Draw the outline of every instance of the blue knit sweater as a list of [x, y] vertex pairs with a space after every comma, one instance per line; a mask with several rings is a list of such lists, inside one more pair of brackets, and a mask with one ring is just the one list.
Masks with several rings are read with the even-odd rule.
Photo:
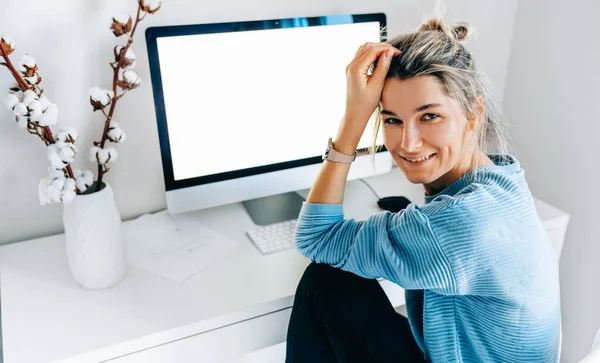
[[518, 160], [511, 155], [488, 154], [495, 164], [480, 166], [464, 175], [438, 194], [426, 197], [422, 207], [413, 203], [399, 213], [382, 212], [371, 216], [365, 221], [344, 218], [342, 204], [320, 204], [304, 203], [298, 219], [295, 237], [298, 250], [314, 262], [328, 264], [366, 278], [382, 277], [405, 288], [408, 315], [413, 335], [428, 359], [434, 362], [557, 362], [560, 330], [560, 304], [558, 266], [557, 259], [536, 211], [534, 201]]

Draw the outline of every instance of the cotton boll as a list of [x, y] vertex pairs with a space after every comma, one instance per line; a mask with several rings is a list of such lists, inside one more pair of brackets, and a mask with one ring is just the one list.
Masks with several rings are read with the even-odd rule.
[[97, 155], [99, 164], [105, 165], [108, 160], [109, 156], [109, 154], [108, 150], [104, 149], [99, 149]]
[[90, 149], [89, 154], [89, 161], [92, 162], [98, 162], [97, 158], [97, 154], [100, 149], [100, 148], [96, 146], [92, 146]]
[[[125, 58], [135, 61], [136, 59], [136, 57], [133, 51], [130, 46], [125, 55]], [[116, 55], [120, 55], [120, 54], [124, 48], [124, 46], [123, 45], [119, 45], [115, 47], [115, 52], [118, 54]]]
[[108, 157], [107, 162], [112, 164], [116, 162], [118, 157], [118, 154], [115, 148], [113, 147], [108, 147], [104, 150], [108, 152]]
[[95, 162], [101, 165], [104, 165], [107, 161], [109, 157], [109, 152], [105, 149], [100, 148], [96, 146], [93, 146], [90, 150], [90, 161]]
[[76, 154], [76, 149], [74, 145], [70, 143], [64, 143], [64, 146], [61, 146], [58, 155], [62, 161], [66, 163], [70, 163], [74, 161], [74, 158]]
[[26, 115], [28, 114], [28, 110], [26, 106], [22, 103], [17, 103], [13, 109], [15, 116], [19, 116]]
[[38, 83], [39, 77], [37, 75], [33, 75], [29, 77], [24, 77], [24, 78], [28, 83], [28, 84], [32, 85], [36, 85]]
[[151, 14], [152, 14], [159, 10], [161, 5], [161, 2], [157, 0], [141, 0], [142, 10]]
[[18, 126], [22, 129], [26, 129], [28, 125], [29, 121], [29, 117], [21, 115], [17, 116], [16, 117], [16, 121]]
[[129, 70], [134, 69], [137, 63], [136, 60], [126, 60], [123, 65], [123, 68], [127, 70]]
[[19, 72], [20, 72], [26, 77], [32, 77], [37, 69], [37, 65], [35, 59], [29, 55], [25, 54], [17, 64], [17, 68]]
[[83, 171], [77, 170], [76, 179], [75, 177], [77, 189], [81, 192], [85, 192], [93, 183], [93, 175], [91, 171], [87, 170]]
[[29, 114], [32, 122], [39, 122], [43, 116], [43, 111], [42, 106], [40, 101], [36, 100], [35, 100], [28, 106], [29, 110]]
[[122, 143], [126, 140], [126, 136], [124, 132], [121, 128], [115, 127], [110, 127], [107, 136], [110, 141], [114, 143]]
[[138, 87], [140, 83], [140, 79], [136, 72], [131, 70], [124, 70], [121, 75], [121, 78], [117, 83], [118, 86], [125, 90], [129, 90], [134, 89]]
[[11, 110], [20, 102], [18, 98], [15, 94], [9, 94], [4, 98], [4, 102], [7, 108]]
[[65, 183], [67, 179], [63, 176], [52, 180], [51, 185], [51, 187], [57, 189], [55, 190], [61, 191], [64, 189]]
[[59, 178], [64, 177], [64, 171], [61, 169], [48, 168], [49, 175], [49, 179], [50, 177], [52, 181], [53, 180]]
[[93, 173], [89, 170], [85, 170], [82, 174], [82, 176], [84, 179], [86, 183], [91, 185], [93, 182]]
[[61, 202], [62, 193], [62, 189], [60, 189], [60, 190], [56, 188], [51, 184], [48, 188], [47, 191], [48, 196], [52, 201], [57, 203], [60, 202]]
[[86, 184], [83, 178], [77, 178], [76, 181], [76, 186], [78, 191], [79, 189], [79, 192], [84, 193], [89, 187], [90, 186]]
[[58, 111], [59, 113], [58, 106], [55, 104], [50, 104], [46, 109], [42, 117], [39, 122], [40, 126], [50, 126], [55, 125], [58, 121]]
[[64, 142], [69, 142], [74, 143], [78, 138], [78, 134], [76, 130], [72, 128], [71, 128], [60, 131], [55, 138], [57, 141]]
[[41, 179], [38, 185], [38, 195], [40, 203], [41, 206], [52, 203], [52, 200], [48, 194], [48, 189], [51, 184], [51, 182], [50, 178], [46, 177], [42, 179]]
[[75, 198], [76, 194], [76, 184], [75, 180], [71, 178], [67, 178], [65, 181], [64, 187], [61, 194], [61, 198], [63, 203], [67, 204], [69, 203]]
[[48, 155], [48, 158], [51, 164], [51, 166], [55, 168], [56, 169], [61, 169], [65, 167], [66, 165], [66, 163], [61, 159], [57, 153], [52, 154]]
[[20, 92], [22, 93], [21, 89], [18, 83], [14, 82], [10, 87], [9, 85], [9, 93], [14, 94]]
[[78, 132], [73, 128], [69, 128], [64, 131], [66, 132], [68, 136], [67, 140], [69, 140], [73, 143], [78, 140]]
[[52, 104], [49, 100], [45, 95], [42, 95], [39, 99], [40, 102], [42, 107], [42, 110], [45, 110]]
[[57, 124], [58, 123], [58, 119], [56, 114], [54, 113], [50, 113], [52, 114], [44, 114], [38, 123], [39, 123], [40, 126], [52, 126]]
[[40, 201], [41, 205], [47, 204], [53, 202], [61, 202], [65, 197], [70, 199], [71, 195], [64, 195], [65, 187], [67, 183], [66, 181], [67, 179], [64, 175], [64, 171], [49, 168], [49, 176], [42, 179], [38, 186], [38, 194]]
[[123, 72], [123, 79], [127, 82], [131, 84], [139, 85], [140, 81], [139, 77], [136, 72], [128, 70], [127, 70]]
[[[132, 49], [130, 47], [125, 54], [125, 59], [122, 64], [124, 69], [130, 69], [128, 70], [135, 68], [136, 64], [136, 57]], [[120, 53], [120, 48], [119, 51]]]
[[109, 90], [101, 89], [98, 87], [94, 87], [89, 90], [90, 98], [90, 102], [92, 106], [94, 111], [100, 110], [106, 107], [111, 101], [114, 97], [114, 92]]
[[75, 184], [76, 184], [74, 179], [70, 178], [67, 178], [65, 179], [64, 190], [75, 190]]
[[90, 98], [94, 101], [100, 102], [103, 105], [107, 105], [110, 101], [110, 100], [107, 95], [103, 90], [98, 87], [94, 87], [89, 90]]
[[[9, 89], [9, 93], [15, 95], [19, 100], [19, 102], [22, 102], [24, 98], [24, 93], [21, 91], [19, 86], [17, 85], [12, 85], [14, 86]], [[13, 90], [17, 90], [18, 91], [13, 91]]]
[[31, 56], [26, 54], [24, 55], [23, 55], [19, 62], [19, 65], [28, 67], [29, 68], [33, 68], [36, 66], [36, 62], [34, 58]]
[[37, 95], [34, 91], [30, 90], [26, 90], [23, 95], [23, 99], [22, 103], [26, 106], [29, 107], [32, 102], [36, 100], [37, 100]]
[[60, 150], [58, 148], [55, 144], [52, 144], [47, 146], [47, 155], [49, 162], [50, 160], [51, 166], [55, 169], [60, 169], [64, 168], [66, 164], [61, 158], [58, 154]]

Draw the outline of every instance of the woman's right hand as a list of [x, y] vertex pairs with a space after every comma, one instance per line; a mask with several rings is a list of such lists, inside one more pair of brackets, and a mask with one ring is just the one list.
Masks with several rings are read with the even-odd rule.
[[[389, 70], [392, 57], [398, 55], [402, 52], [388, 43], [377, 43], [367, 42], [359, 48], [352, 62], [346, 67], [347, 85], [346, 110], [344, 119], [338, 134], [338, 138], [343, 137], [342, 133], [347, 133], [353, 135], [357, 144], [371, 116], [377, 107], [379, 103], [386, 76]], [[369, 77], [368, 72], [371, 66], [377, 60], [377, 64], [372, 74]]]

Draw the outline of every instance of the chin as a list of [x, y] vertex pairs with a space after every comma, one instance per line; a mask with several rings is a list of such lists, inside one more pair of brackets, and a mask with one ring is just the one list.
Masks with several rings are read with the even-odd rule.
[[433, 182], [439, 178], [439, 175], [438, 177], [412, 171], [408, 172], [404, 169], [400, 167], [406, 177], [411, 183], [416, 184], [428, 184]]
[[427, 178], [420, 176], [415, 176], [407, 175], [405, 174], [407, 178], [411, 183], [416, 184], [428, 184], [432, 182], [434, 180], [431, 178]]

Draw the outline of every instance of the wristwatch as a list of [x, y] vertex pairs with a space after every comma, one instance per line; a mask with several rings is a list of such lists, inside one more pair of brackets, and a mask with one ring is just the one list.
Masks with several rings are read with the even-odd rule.
[[356, 158], [357, 153], [355, 151], [354, 155], [349, 155], [343, 154], [337, 151], [333, 148], [334, 146], [332, 138], [329, 138], [327, 148], [322, 158], [324, 160], [326, 160], [341, 163], [345, 163], [349, 164], [353, 162]]

